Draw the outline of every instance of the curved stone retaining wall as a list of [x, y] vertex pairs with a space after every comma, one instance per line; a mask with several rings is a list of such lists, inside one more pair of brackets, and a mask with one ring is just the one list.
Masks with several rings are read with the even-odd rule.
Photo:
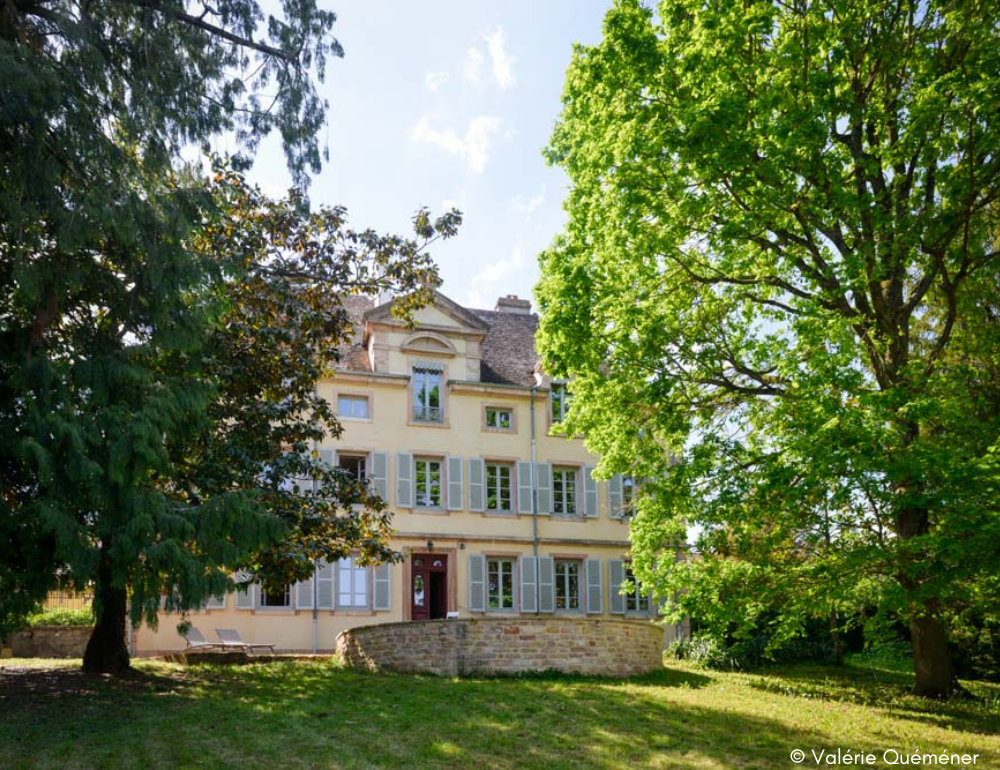
[[358, 668], [453, 675], [505, 673], [552, 670], [578, 674], [624, 676], [645, 672], [662, 666], [663, 629], [644, 621], [555, 618], [491, 619], [487, 618], [393, 623], [359, 627], [342, 632], [337, 638], [337, 652], [345, 665]]

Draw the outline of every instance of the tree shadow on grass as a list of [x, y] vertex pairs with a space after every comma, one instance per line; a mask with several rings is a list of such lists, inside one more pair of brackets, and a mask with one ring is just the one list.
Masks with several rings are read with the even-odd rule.
[[[831, 735], [792, 727], [783, 721], [685, 702], [684, 688], [705, 688], [712, 679], [688, 672], [665, 672], [620, 682], [566, 678], [546, 680], [452, 679], [424, 676], [359, 673], [322, 665], [280, 664], [239, 670], [197, 670], [175, 675], [149, 675], [147, 687], [111, 684], [86, 697], [70, 693], [26, 714], [11, 698], [0, 722], [0, 765], [20, 767], [156, 766], [259, 767], [398, 767], [403, 766], [509, 768], [534, 767], [786, 767], [791, 749], [830, 745]], [[184, 687], [167, 687], [180, 677]]]
[[915, 676], [911, 673], [869, 665], [826, 666], [814, 664], [767, 667], [754, 675], [748, 675], [747, 684], [758, 691], [873, 707], [891, 716], [935, 725], [940, 727], [989, 734], [1000, 734], [1000, 685], [983, 682], [966, 683], [975, 696], [971, 699], [954, 699], [940, 703], [911, 695]]

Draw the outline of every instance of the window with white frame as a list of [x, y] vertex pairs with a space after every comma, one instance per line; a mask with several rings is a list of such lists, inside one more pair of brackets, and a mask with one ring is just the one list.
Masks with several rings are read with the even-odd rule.
[[563, 422], [568, 412], [571, 400], [571, 396], [568, 390], [566, 383], [554, 382], [550, 384], [550, 406], [551, 424], [555, 424]]
[[364, 609], [368, 607], [368, 579], [369, 571], [367, 567], [357, 565], [353, 557], [347, 557], [337, 562], [337, 607], [347, 609]]
[[487, 610], [493, 611], [514, 610], [514, 574], [515, 560], [506, 558], [487, 558]]
[[442, 369], [425, 366], [414, 366], [412, 375], [413, 411], [413, 420], [419, 422], [432, 422], [439, 423], [443, 421], [442, 397]]
[[554, 514], [570, 516], [578, 514], [577, 499], [577, 468], [553, 466], [552, 471], [552, 501]]
[[286, 608], [291, 606], [291, 587], [287, 585], [281, 588], [275, 589], [268, 588], [262, 585], [260, 588], [259, 599], [259, 607], [272, 607]]
[[486, 463], [486, 508], [490, 511], [509, 514], [512, 510], [512, 481], [513, 469], [512, 465], [504, 463]]
[[513, 413], [511, 409], [498, 407], [485, 407], [485, 420], [486, 428], [492, 430], [505, 431], [509, 431], [513, 429]]
[[338, 397], [338, 415], [345, 418], [364, 419], [369, 418], [370, 414], [369, 409], [369, 396], [346, 394], [340, 394]]
[[632, 589], [629, 593], [624, 594], [625, 606], [626, 612], [632, 612], [648, 614], [650, 610], [650, 599], [649, 592], [643, 591], [641, 586], [635, 578], [630, 566], [625, 564], [625, 579], [630, 582]]
[[346, 472], [352, 479], [361, 483], [365, 483], [367, 476], [366, 472], [367, 460], [367, 455], [338, 454], [337, 461], [338, 467]]
[[557, 611], [581, 611], [581, 588], [580, 584], [581, 568], [581, 562], [577, 560], [556, 559], [554, 563], [555, 591], [555, 607]]
[[440, 508], [442, 504], [441, 490], [442, 484], [442, 462], [437, 459], [416, 457], [414, 461], [414, 480], [416, 496], [416, 506], [427, 508]]

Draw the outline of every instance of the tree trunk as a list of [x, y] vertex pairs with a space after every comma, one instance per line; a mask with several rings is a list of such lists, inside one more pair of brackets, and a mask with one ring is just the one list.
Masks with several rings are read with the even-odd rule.
[[90, 673], [99, 673], [122, 674], [130, 669], [130, 658], [126, 642], [127, 602], [127, 592], [125, 588], [112, 585], [112, 570], [107, 552], [102, 549], [95, 588], [95, 599], [96, 625], [88, 642], [83, 661], [83, 671]]
[[931, 614], [913, 618], [910, 623], [916, 680], [914, 694], [925, 697], [942, 699], [963, 691], [957, 680], [950, 657], [945, 630], [939, 618]]
[[844, 666], [844, 644], [838, 628], [838, 620], [836, 610], [831, 610], [829, 614], [829, 628], [834, 651], [836, 666]]
[[[913, 614], [910, 624], [915, 676], [914, 694], [930, 698], [943, 699], [964, 691], [958, 683], [951, 660], [945, 629], [940, 619], [939, 605], [935, 599], [915, 600], [915, 607], [911, 603], [910, 610]], [[927, 509], [916, 507], [905, 507], [899, 511], [896, 524], [898, 535], [902, 541], [926, 534], [929, 530], [929, 515]], [[900, 584], [907, 593], [916, 589], [920, 581], [904, 569], [899, 576]]]

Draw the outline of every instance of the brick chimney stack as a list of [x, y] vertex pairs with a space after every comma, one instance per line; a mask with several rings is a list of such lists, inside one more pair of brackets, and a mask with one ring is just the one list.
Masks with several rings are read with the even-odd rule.
[[524, 299], [520, 299], [515, 295], [508, 295], [505, 297], [499, 297], [494, 311], [503, 313], [527, 315], [531, 314], [531, 304], [530, 300]]

